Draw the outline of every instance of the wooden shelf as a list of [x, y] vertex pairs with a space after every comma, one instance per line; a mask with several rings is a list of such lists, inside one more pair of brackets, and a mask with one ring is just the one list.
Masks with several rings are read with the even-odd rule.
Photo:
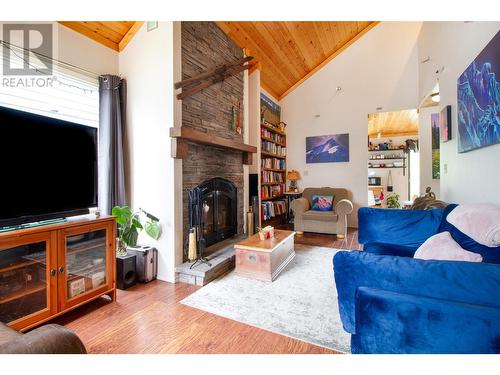
[[281, 185], [286, 183], [284, 182], [263, 182], [260, 184], [266, 186], [277, 185]]
[[276, 172], [280, 173], [284, 173], [287, 171], [282, 169], [265, 168], [261, 168], [261, 170], [268, 171]]
[[402, 149], [389, 149], [387, 150], [368, 150], [368, 152], [390, 152], [388, 151], [397, 152], [403, 152], [406, 150]]
[[257, 152], [257, 148], [254, 146], [224, 138], [212, 133], [204, 132], [185, 126], [175, 127], [170, 128], [170, 136], [174, 141], [172, 149], [172, 157], [175, 158], [182, 159], [186, 157], [188, 152], [188, 142], [190, 142], [212, 146], [237, 151], [241, 151], [243, 154], [243, 164], [248, 165], [252, 165], [252, 154]]
[[263, 140], [271, 142], [283, 147], [286, 147], [284, 143], [280, 142], [277, 141], [270, 138], [269, 138], [262, 136], [261, 135], [261, 140]]
[[0, 269], [0, 273], [6, 272], [29, 266], [35, 264], [43, 264], [43, 262], [35, 260], [28, 260], [23, 262], [22, 262], [3, 268]]
[[279, 194], [281, 195], [277, 195], [273, 197], [263, 198], [260, 199], [263, 201], [268, 201], [281, 198], [285, 198], [285, 195], [283, 194]]
[[261, 151], [261, 155], [265, 156], [278, 158], [282, 159], [286, 159], [286, 156], [282, 156], [270, 153], [265, 151]]
[[403, 160], [407, 158], [401, 157], [393, 157], [391, 158], [375, 159], [368, 159], [369, 162], [373, 161], [377, 161], [392, 160]]
[[267, 124], [263, 123], [261, 123], [261, 126], [272, 132], [285, 136], [286, 136], [286, 133], [281, 131], [279, 129]]
[[368, 169], [401, 169], [406, 168], [402, 166], [400, 167], [392, 166], [394, 167], [368, 167]]
[[21, 290], [10, 294], [4, 297], [0, 298], [0, 304], [2, 304], [21, 298], [34, 293], [39, 292], [46, 289], [46, 283], [40, 281], [35, 283], [29, 289]]

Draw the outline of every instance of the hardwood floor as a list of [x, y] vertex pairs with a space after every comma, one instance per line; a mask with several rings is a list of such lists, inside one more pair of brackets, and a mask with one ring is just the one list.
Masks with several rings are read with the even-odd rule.
[[[147, 284], [139, 284], [125, 291], [118, 291], [117, 302], [113, 303], [104, 298], [99, 299], [55, 319], [54, 323], [62, 324], [75, 331], [84, 343], [89, 353], [166, 353], [205, 354], [225, 353], [320, 354], [336, 354], [336, 352], [301, 341], [267, 331], [180, 304], [181, 300], [200, 287], [181, 283], [175, 284], [159, 281], [154, 281]], [[312, 234], [306, 234], [296, 237], [296, 243], [338, 248], [361, 248], [357, 241], [357, 230], [350, 230], [345, 240], [337, 240], [335, 236]]]

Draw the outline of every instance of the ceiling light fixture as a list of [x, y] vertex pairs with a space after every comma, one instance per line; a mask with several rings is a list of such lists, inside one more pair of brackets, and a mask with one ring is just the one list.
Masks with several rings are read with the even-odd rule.
[[440, 101], [440, 96], [439, 92], [437, 93], [435, 93], [431, 94], [431, 100], [436, 103], [439, 103]]

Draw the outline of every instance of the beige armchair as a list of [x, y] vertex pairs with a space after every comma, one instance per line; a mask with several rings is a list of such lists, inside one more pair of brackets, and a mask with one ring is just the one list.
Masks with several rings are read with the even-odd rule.
[[[332, 188], [324, 187], [322, 188], [307, 188], [303, 190], [302, 198], [296, 199], [292, 201], [291, 206], [294, 213], [294, 230], [299, 234], [306, 232], [310, 232], [332, 234], [336, 234], [338, 238], [344, 238], [347, 234], [347, 217], [353, 210], [352, 202], [348, 199], [349, 195], [347, 189], [337, 188]], [[333, 211], [315, 211], [311, 210], [312, 198], [313, 195], [334, 195], [334, 207]]]

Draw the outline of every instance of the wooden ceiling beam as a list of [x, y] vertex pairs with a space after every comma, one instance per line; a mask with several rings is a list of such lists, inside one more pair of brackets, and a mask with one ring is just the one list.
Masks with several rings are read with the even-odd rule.
[[119, 52], [123, 51], [135, 35], [139, 30], [144, 23], [144, 21], [136, 21], [131, 27], [128, 31], [123, 37], [121, 41], [119, 43]]

